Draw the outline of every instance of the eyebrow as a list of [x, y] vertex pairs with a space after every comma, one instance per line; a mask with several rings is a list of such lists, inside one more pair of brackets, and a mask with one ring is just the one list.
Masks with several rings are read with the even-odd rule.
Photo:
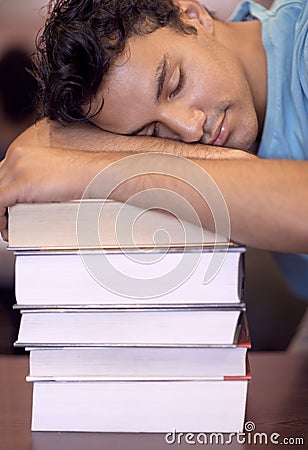
[[[163, 56], [155, 71], [155, 103], [159, 103], [158, 102], [161, 96], [165, 81], [168, 69], [168, 66], [169, 58], [167, 53], [163, 55]], [[145, 124], [140, 127], [132, 132], [129, 133], [130, 136], [135, 136], [139, 134], [148, 124]]]

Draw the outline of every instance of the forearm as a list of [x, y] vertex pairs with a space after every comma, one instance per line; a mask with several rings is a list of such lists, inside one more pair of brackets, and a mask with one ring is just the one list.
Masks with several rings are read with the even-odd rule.
[[232, 238], [253, 247], [270, 250], [308, 253], [308, 162], [277, 160], [267, 160], [258, 158], [252, 161], [209, 161], [201, 164], [213, 178], [219, 187], [225, 199], [230, 214], [231, 224], [231, 234]]
[[45, 119], [29, 129], [21, 136], [20, 140], [23, 145], [38, 145], [67, 149], [74, 149], [98, 152], [123, 152], [127, 153], [154, 152], [164, 152], [188, 158], [203, 159], [245, 158], [250, 159], [254, 156], [241, 150], [232, 150], [225, 148], [208, 146], [201, 144], [188, 144], [178, 141], [167, 139], [146, 137], [142, 136], [126, 136], [114, 134], [104, 131], [89, 123], [70, 124], [65, 126], [58, 123], [49, 121]]
[[[253, 247], [270, 250], [293, 252], [308, 252], [308, 162], [276, 160], [266, 160], [257, 158], [253, 160], [233, 160], [227, 161], [195, 160], [196, 164], [210, 175], [220, 189], [228, 207], [231, 223], [231, 238]], [[202, 198], [182, 180], [187, 180], [186, 165], [181, 163], [181, 158], [172, 158], [168, 161], [164, 160], [163, 173], [173, 173], [176, 165], [180, 176], [177, 178], [153, 174], [153, 168], [157, 171], [157, 159], [151, 159], [149, 154], [148, 162], [135, 160], [133, 164], [135, 173], [147, 172], [146, 175], [122, 184], [112, 193], [112, 197], [123, 202], [127, 201], [135, 194], [145, 189], [150, 189], [141, 206], [151, 207], [151, 189], [159, 188], [175, 192], [188, 201], [196, 211], [204, 227], [213, 228], [213, 223], [210, 210], [205, 204]], [[118, 180], [127, 180], [131, 170], [132, 161], [128, 158], [120, 165], [116, 165], [106, 173], [105, 182], [99, 185], [98, 192], [92, 191], [93, 196], [104, 196], [110, 192], [110, 186], [116, 185]], [[198, 172], [194, 180], [196, 186], [201, 185], [204, 179], [202, 172]], [[179, 217], [184, 212], [178, 205]], [[162, 205], [166, 203], [162, 193]]]

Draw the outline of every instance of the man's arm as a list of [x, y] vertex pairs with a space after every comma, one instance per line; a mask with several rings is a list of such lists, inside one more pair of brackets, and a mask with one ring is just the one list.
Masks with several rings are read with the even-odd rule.
[[114, 134], [100, 129], [96, 126], [89, 123], [70, 124], [66, 126], [45, 119], [32, 126], [15, 141], [14, 146], [23, 145], [44, 145], [42, 146], [100, 152], [131, 152], [135, 153], [148, 151], [155, 152], [166, 152], [189, 158], [205, 159], [238, 158], [253, 158], [253, 155], [247, 152], [239, 150], [231, 150], [226, 148], [209, 146], [198, 144], [186, 144], [181, 142], [168, 139], [147, 137], [143, 136], [126, 136]]
[[[216, 160], [206, 159], [213, 148], [201, 146], [204, 152], [203, 159], [192, 158], [195, 163], [212, 177], [219, 187], [226, 201], [231, 219], [231, 237], [251, 246], [281, 251], [308, 252], [308, 162], [265, 160], [249, 155], [247, 159], [226, 159]], [[156, 149], [150, 146], [151, 139], [141, 138], [112, 137], [110, 145], [100, 144], [98, 140], [86, 144], [92, 151], [58, 147], [49, 147], [55, 136], [51, 133], [35, 133], [30, 138], [33, 128], [26, 133], [27, 138], [21, 137], [11, 147], [6, 158], [0, 165], [0, 231], [6, 228], [5, 208], [17, 202], [62, 201], [81, 197], [87, 185], [97, 173], [106, 168], [113, 162], [128, 156], [132, 152], [99, 152], [99, 148], [114, 150], [113, 145], [130, 150], [138, 143], [138, 149], [142, 151], [187, 151], [199, 147], [171, 141], [155, 140]], [[113, 198], [125, 202], [135, 193], [147, 188], [158, 187], [177, 192], [180, 196], [189, 199], [199, 215], [201, 222], [206, 226], [211, 225], [211, 214], [198, 197], [185, 184], [166, 176], [150, 174], [124, 184], [114, 191]], [[123, 161], [120, 171], [118, 167], [109, 167], [107, 183], [112, 183], [115, 178], [125, 180], [130, 172], [132, 161], [128, 158]], [[153, 172], [157, 159], [150, 155], [146, 162], [138, 162], [140, 167], [135, 167], [140, 171]], [[179, 173], [185, 169], [185, 164], [181, 165], [180, 158], [171, 158], [164, 170], [171, 170], [178, 164]], [[85, 145], [80, 136], [73, 133], [66, 146], [72, 146], [79, 143], [70, 141], [78, 138], [81, 148]], [[219, 149], [218, 152], [241, 154], [245, 152]], [[101, 190], [92, 194], [99, 197], [107, 194]], [[23, 144], [27, 139], [33, 143], [28, 147]], [[43, 148], [42, 139], [49, 145]], [[61, 130], [67, 133], [68, 127]], [[133, 146], [129, 149], [128, 141]], [[187, 175], [183, 171], [182, 178]]]

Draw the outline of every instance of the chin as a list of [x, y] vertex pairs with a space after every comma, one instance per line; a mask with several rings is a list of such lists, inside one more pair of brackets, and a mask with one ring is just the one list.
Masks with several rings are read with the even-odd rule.
[[257, 139], [258, 129], [257, 124], [250, 124], [250, 126], [248, 125], [241, 127], [245, 130], [242, 133], [232, 139], [232, 136], [227, 146], [233, 148], [244, 150], [251, 152], [255, 152], [256, 141]]
[[244, 139], [246, 140], [240, 139], [229, 139], [223, 146], [223, 147], [232, 149], [243, 150], [250, 152], [252, 152], [254, 148], [255, 144], [255, 140], [250, 140]]

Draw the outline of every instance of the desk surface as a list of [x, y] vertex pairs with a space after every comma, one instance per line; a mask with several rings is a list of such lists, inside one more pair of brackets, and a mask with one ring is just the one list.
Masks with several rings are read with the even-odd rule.
[[[277, 448], [277, 445], [270, 444], [271, 433], [279, 433], [272, 438], [277, 442], [283, 442], [283, 439], [289, 439], [287, 447], [293, 447], [292, 443], [294, 438], [304, 438], [304, 445], [293, 445], [299, 448], [308, 448], [308, 356], [290, 355], [286, 353], [251, 353], [250, 358], [253, 378], [249, 386], [246, 422], [251, 420], [256, 426], [255, 432], [247, 433], [245, 437], [240, 437], [241, 442], [246, 438], [246, 444], [239, 444], [236, 437], [232, 438], [232, 445], [209, 445], [216, 448], [238, 449]], [[204, 444], [189, 444], [182, 441], [178, 444], [166, 444], [164, 434], [145, 434], [63, 433], [39, 432], [31, 433], [30, 429], [32, 385], [24, 381], [28, 371], [28, 358], [24, 356], [0, 356], [0, 450], [102, 450], [106, 449], [115, 450], [121, 449], [130, 450], [157, 450], [177, 447], [179, 449], [206, 448]], [[262, 445], [249, 443], [249, 439], [259, 442], [254, 433], [267, 433]], [[198, 436], [188, 438], [197, 441]], [[269, 440], [268, 445], [264, 445], [265, 439]]]

